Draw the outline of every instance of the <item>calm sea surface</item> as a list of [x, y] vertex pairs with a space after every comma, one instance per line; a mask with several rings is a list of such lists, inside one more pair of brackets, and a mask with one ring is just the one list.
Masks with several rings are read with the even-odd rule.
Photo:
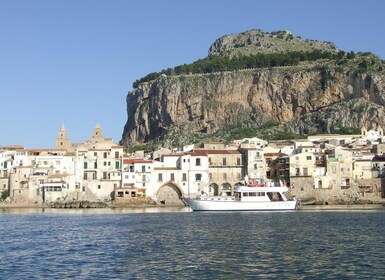
[[337, 210], [302, 210], [294, 212], [215, 212], [191, 212], [186, 208], [160, 209], [118, 210], [106, 209], [95, 210], [39, 209], [0, 209], [0, 279], [270, 279], [385, 279], [385, 209]]

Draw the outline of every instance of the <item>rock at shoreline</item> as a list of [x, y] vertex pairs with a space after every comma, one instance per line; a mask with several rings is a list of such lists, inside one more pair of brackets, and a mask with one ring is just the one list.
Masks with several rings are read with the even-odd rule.
[[106, 203], [102, 202], [81, 201], [73, 201], [71, 202], [54, 202], [49, 206], [52, 208], [105, 208], [109, 207]]

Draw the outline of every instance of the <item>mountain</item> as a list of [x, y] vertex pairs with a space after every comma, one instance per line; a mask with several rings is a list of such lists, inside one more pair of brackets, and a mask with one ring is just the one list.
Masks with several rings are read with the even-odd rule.
[[169, 147], [200, 142], [204, 140], [221, 141], [257, 136], [269, 139], [290, 138], [318, 133], [357, 133], [361, 127], [374, 128], [378, 126], [385, 127], [385, 71], [385, 62], [371, 53], [357, 53], [341, 51], [332, 43], [309, 40], [304, 40], [288, 31], [264, 32], [260, 30], [251, 30], [243, 33], [226, 35], [218, 39], [210, 46], [208, 56], [189, 65], [182, 65], [147, 75], [134, 83], [134, 89], [127, 94], [127, 113], [128, 117], [122, 136], [122, 144], [127, 147], [143, 144], [161, 144]]

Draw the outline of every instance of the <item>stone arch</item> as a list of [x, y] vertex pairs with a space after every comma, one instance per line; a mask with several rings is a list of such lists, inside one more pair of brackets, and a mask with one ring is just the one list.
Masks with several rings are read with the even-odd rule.
[[221, 184], [221, 193], [230, 196], [232, 195], [232, 187], [230, 183], [226, 182], [225, 182]]
[[161, 186], [158, 190], [156, 194], [156, 197], [158, 201], [162, 204], [167, 205], [184, 205], [183, 201], [182, 200], [182, 192], [178, 186], [172, 183], [168, 182]]
[[211, 183], [209, 186], [209, 195], [212, 195], [217, 196], [219, 193], [219, 186], [215, 183]]

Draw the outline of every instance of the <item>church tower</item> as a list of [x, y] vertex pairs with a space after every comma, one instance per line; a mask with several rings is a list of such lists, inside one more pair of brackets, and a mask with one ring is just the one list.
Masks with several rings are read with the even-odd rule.
[[104, 140], [102, 132], [102, 129], [100, 125], [98, 124], [97, 124], [94, 129], [93, 134], [91, 140], [92, 143], [96, 143], [101, 141]]
[[67, 130], [65, 128], [63, 123], [59, 131], [58, 136], [56, 139], [56, 149], [70, 149], [71, 144], [67, 134]]

